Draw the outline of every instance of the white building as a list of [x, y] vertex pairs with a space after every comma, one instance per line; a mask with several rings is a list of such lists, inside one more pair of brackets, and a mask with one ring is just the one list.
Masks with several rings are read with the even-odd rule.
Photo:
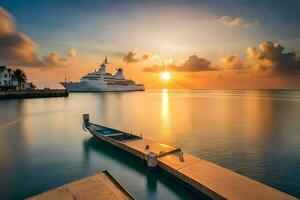
[[27, 90], [34, 89], [34, 87], [32, 83], [22, 82], [19, 89], [18, 84], [18, 82], [15, 77], [14, 78], [13, 71], [9, 68], [8, 68], [5, 66], [0, 66], [0, 90], [3, 89], [12, 89], [17, 90], [15, 89]]
[[21, 90], [30, 90], [34, 89], [34, 87], [33, 83], [22, 82], [21, 85]]
[[13, 75], [12, 70], [8, 68], [5, 66], [0, 66], [0, 86], [3, 87], [10, 87], [8, 86], [16, 87], [18, 84], [16, 80], [14, 79]]

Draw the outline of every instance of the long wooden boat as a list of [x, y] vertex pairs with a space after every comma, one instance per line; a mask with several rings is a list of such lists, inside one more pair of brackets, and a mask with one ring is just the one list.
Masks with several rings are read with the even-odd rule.
[[114, 129], [100, 125], [89, 122], [89, 116], [88, 114], [84, 114], [83, 116], [84, 122], [83, 128], [88, 131], [94, 136], [100, 139], [107, 141], [123, 142], [135, 140], [140, 139], [143, 137], [139, 136]]
[[140, 136], [114, 129], [104, 126], [92, 123], [89, 120], [89, 114], [83, 114], [83, 129], [91, 133], [93, 136], [105, 141], [123, 150], [125, 150], [147, 161], [148, 165], [152, 165], [152, 160], [154, 160], [154, 167], [157, 163], [157, 158], [162, 157], [176, 151], [181, 151], [179, 148], [159, 143], [143, 138]]

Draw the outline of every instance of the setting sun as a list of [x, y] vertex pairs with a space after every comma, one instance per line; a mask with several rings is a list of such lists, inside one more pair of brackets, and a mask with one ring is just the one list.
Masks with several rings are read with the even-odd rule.
[[161, 76], [161, 79], [166, 81], [170, 80], [171, 76], [169, 72], [162, 72], [160, 76]]

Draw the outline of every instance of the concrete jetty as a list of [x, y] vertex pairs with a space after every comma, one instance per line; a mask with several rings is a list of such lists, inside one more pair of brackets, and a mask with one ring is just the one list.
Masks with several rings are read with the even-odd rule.
[[296, 200], [297, 198], [258, 182], [227, 169], [187, 153], [182, 154], [181, 152], [176, 152], [160, 158], [158, 158], [158, 166], [206, 195], [213, 199], [221, 200], [225, 199], [242, 200]]
[[30, 98], [41, 98], [58, 97], [67, 97], [69, 96], [69, 92], [67, 90], [63, 89], [49, 89], [41, 90], [43, 89], [39, 89], [37, 90], [30, 90], [12, 91], [6, 91], [0, 92], [0, 100], [3, 99], [11, 99]]
[[[141, 138], [137, 138], [130, 140], [117, 140], [110, 136], [100, 133], [106, 128], [111, 129], [100, 125], [93, 124], [88, 122], [88, 116], [84, 117], [86, 129], [94, 136], [135, 155], [146, 161], [149, 167], [158, 167], [176, 177], [180, 181], [188, 186], [193, 188], [202, 193], [215, 200], [223, 200], [227, 199], [238, 200], [296, 200], [297, 198], [266, 185], [222, 167], [182, 151], [180, 148], [174, 147], [156, 142], [148, 139]], [[114, 134], [129, 134], [124, 132], [113, 129]]]
[[28, 198], [28, 200], [75, 200], [73, 199], [80, 200], [135, 200], [107, 171], [102, 171], [104, 172], [85, 178], [81, 179], [59, 187], [40, 194], [32, 197]]
[[[192, 187], [211, 198], [217, 200], [226, 200], [224, 199], [240, 200], [296, 200], [296, 198], [273, 188], [258, 182], [227, 169], [182, 151], [180, 149], [159, 143], [143, 138], [143, 139], [122, 143], [119, 147], [132, 153], [148, 162], [149, 165], [149, 159], [154, 152], [157, 162], [157, 166], [167, 172], [178, 178], [179, 180]], [[146, 150], [146, 145], [150, 146]]]

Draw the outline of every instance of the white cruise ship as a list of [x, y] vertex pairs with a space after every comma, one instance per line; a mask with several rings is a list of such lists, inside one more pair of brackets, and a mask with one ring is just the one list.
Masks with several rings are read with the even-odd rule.
[[123, 73], [122, 68], [118, 68], [116, 74], [112, 75], [111, 73], [107, 73], [106, 71], [107, 57], [106, 57], [104, 62], [100, 65], [99, 70], [91, 73], [89, 73], [81, 78], [79, 82], [69, 82], [65, 81], [63, 82], [59, 82], [70, 92], [114, 92], [137, 91], [144, 91], [145, 89], [144, 85], [142, 84], [136, 84], [133, 80], [127, 79], [124, 77]]

